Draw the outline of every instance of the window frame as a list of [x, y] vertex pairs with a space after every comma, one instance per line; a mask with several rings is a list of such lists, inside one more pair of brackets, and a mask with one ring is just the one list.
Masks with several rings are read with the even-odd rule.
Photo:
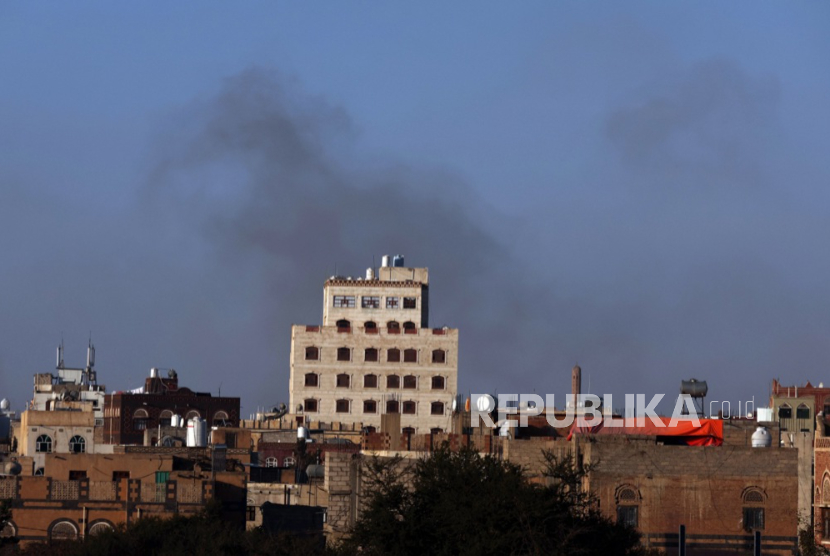
[[387, 296], [385, 300], [385, 309], [398, 309], [400, 306], [400, 298], [396, 296]]
[[[314, 398], [308, 398], [303, 401], [303, 413], [319, 413], [319, 401]], [[309, 410], [309, 402], [312, 402], [313, 408]]]
[[381, 296], [361, 296], [361, 309], [381, 309]]
[[[432, 376], [431, 379], [431, 390], [446, 390], [446, 379], [442, 376]], [[436, 386], [436, 381], [440, 381], [440, 386]]]
[[430, 415], [435, 416], [441, 416], [445, 415], [446, 411], [446, 403], [438, 401], [430, 402]]
[[373, 400], [363, 400], [363, 414], [377, 414], [377, 401]]
[[[320, 355], [321, 349], [315, 346], [307, 346], [305, 349], [305, 361], [320, 361]], [[313, 356], [309, 355], [313, 354]]]
[[[398, 374], [386, 375], [386, 389], [401, 389], [401, 378]], [[392, 385], [393, 381], [396, 384]]]
[[[304, 387], [314, 388], [319, 387], [320, 380], [320, 376], [318, 373], [310, 372], [309, 373], [305, 373], [304, 378]], [[313, 376], [313, 381], [309, 379]]]
[[[41, 434], [36, 438], [35, 443], [35, 453], [52, 453], [53, 442], [52, 437], [46, 434]], [[43, 449], [45, 445], [45, 449]]]
[[347, 373], [340, 373], [336, 375], [336, 388], [351, 388], [351, 376]]
[[347, 399], [337, 399], [335, 402], [335, 413], [342, 414], [347, 414], [351, 413], [350, 408], [351, 410], [351, 401]]
[[352, 359], [352, 352], [351, 348], [347, 347], [338, 347], [337, 350], [337, 362], [350, 362]]
[[355, 295], [333, 295], [333, 308], [355, 308]]
[[402, 304], [402, 309], [410, 310], [417, 309], [417, 297], [403, 297]]
[[75, 454], [82, 453], [86, 453], [86, 439], [81, 435], [73, 435], [69, 441], [69, 453]]

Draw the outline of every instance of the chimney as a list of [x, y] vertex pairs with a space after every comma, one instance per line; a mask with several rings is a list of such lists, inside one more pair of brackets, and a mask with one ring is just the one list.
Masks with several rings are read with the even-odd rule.
[[579, 397], [581, 393], [581, 368], [577, 365], [575, 365], [572, 370], [572, 391], [574, 403], [574, 407], [578, 407], [579, 403]]

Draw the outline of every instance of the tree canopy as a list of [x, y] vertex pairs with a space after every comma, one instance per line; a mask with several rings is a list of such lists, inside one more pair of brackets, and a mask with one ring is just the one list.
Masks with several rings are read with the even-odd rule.
[[635, 530], [612, 521], [599, 513], [595, 498], [581, 488], [586, 469], [579, 469], [570, 458], [557, 459], [552, 453], [545, 453], [546, 467], [544, 485], [528, 482], [520, 466], [479, 453], [470, 447], [454, 452], [444, 445], [428, 457], [410, 463], [400, 460], [371, 460], [367, 462], [368, 495], [359, 518], [350, 536], [339, 546], [343, 554], [380, 555], [393, 554], [472, 555], [548, 555], [577, 556], [581, 555], [632, 556], [644, 553]]

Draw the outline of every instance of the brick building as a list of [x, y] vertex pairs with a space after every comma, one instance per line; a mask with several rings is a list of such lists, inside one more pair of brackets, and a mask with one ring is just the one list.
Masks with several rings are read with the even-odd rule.
[[373, 428], [379, 427], [382, 414], [395, 413], [401, 414], [401, 427], [414, 432], [448, 429], [457, 388], [458, 330], [448, 328], [429, 329], [429, 282], [428, 269], [403, 267], [403, 257], [396, 258], [396, 266], [381, 266], [376, 276], [374, 269], [368, 269], [366, 278], [333, 277], [324, 284], [323, 326], [293, 326], [290, 362], [290, 410], [303, 420], [325, 422], [360, 423]]
[[[240, 399], [236, 397], [215, 397], [208, 393], [197, 393], [185, 387], [179, 387], [177, 374], [174, 370], [169, 371], [167, 379], [160, 377], [157, 369], [153, 369], [140, 393], [120, 392], [106, 396], [104, 400], [104, 427], [103, 434], [104, 442], [110, 444], [144, 444], [145, 431], [169, 426], [174, 415], [178, 415], [186, 420], [195, 417], [205, 419], [209, 425], [237, 426], [239, 422]], [[156, 443], [159, 439], [151, 433], [151, 443]]]

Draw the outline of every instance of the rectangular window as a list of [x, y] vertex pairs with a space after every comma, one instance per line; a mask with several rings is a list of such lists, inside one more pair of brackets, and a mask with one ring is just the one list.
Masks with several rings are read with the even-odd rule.
[[638, 506], [618, 506], [617, 511], [617, 522], [624, 525], [634, 528], [638, 526]]
[[764, 530], [764, 508], [743, 508], [743, 519], [744, 529], [748, 531], [755, 530]]
[[165, 483], [169, 480], [170, 472], [168, 471], [156, 471], [155, 474], [155, 484], [161, 484]]
[[247, 506], [246, 516], [246, 520], [249, 521], [255, 521], [256, 519], [256, 507], [254, 506]]
[[69, 481], [78, 481], [87, 478], [87, 472], [84, 470], [69, 470]]
[[810, 417], [810, 412], [809, 408], [805, 407], [798, 407], [796, 410], [796, 418], [801, 419], [809, 419]]
[[335, 295], [333, 299], [333, 306], [336, 308], [355, 308], [355, 296], [339, 296]]
[[412, 297], [407, 297], [403, 298], [403, 308], [406, 309], [416, 309], [417, 303], [417, 299]]
[[361, 307], [365, 309], [380, 309], [380, 297], [374, 296], [362, 296], [361, 301]]
[[313, 413], [317, 412], [318, 408], [317, 400], [311, 399], [307, 399], [304, 403], [304, 408], [306, 413]]
[[397, 297], [387, 297], [386, 300], [386, 308], [389, 309], [398, 309], [399, 307], [399, 298]]

